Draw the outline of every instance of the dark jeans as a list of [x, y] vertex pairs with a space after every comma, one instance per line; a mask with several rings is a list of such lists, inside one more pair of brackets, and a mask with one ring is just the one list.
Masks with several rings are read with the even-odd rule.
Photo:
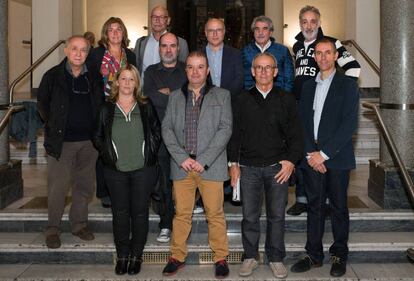
[[129, 257], [127, 256], [141, 257], [147, 238], [149, 222], [149, 201], [152, 190], [155, 183], [155, 176], [156, 172], [155, 167], [147, 167], [129, 172], [123, 172], [104, 167], [104, 176], [109, 188], [112, 203], [113, 223], [113, 231], [115, 244], [118, 257]]
[[349, 170], [340, 170], [328, 169], [325, 174], [319, 173], [308, 167], [304, 169], [304, 178], [307, 183], [306, 190], [308, 201], [307, 232], [307, 241], [305, 249], [311, 258], [321, 263], [324, 258], [322, 240], [324, 234], [325, 224], [325, 202], [326, 198], [330, 198], [332, 231], [334, 239], [334, 242], [329, 250], [330, 254], [337, 256], [346, 261], [348, 254], [349, 218], [349, 213], [347, 205], [347, 192], [349, 181]]
[[260, 235], [260, 219], [263, 202], [263, 193], [265, 196], [266, 214], [267, 224], [266, 233], [265, 252], [270, 263], [282, 261], [286, 254], [285, 251], [284, 234], [285, 230], [285, 206], [287, 201], [288, 187], [288, 183], [278, 184], [274, 177], [280, 169], [280, 165], [275, 166], [261, 167], [251, 167], [241, 166], [241, 188], [243, 220], [242, 221], [242, 241], [244, 249], [244, 258], [256, 258], [258, 255], [258, 250]]
[[96, 197], [100, 199], [102, 198], [109, 197], [109, 189], [106, 183], [104, 176], [104, 166], [99, 156], [96, 162]]
[[172, 193], [172, 182], [170, 179], [170, 156], [168, 151], [163, 143], [162, 143], [159, 150], [158, 155], [159, 164], [161, 169], [162, 179], [161, 183], [163, 195], [163, 201], [156, 204], [164, 204], [164, 208], [160, 208], [164, 210], [163, 215], [160, 215], [160, 219], [159, 228], [161, 229], [165, 228], [172, 229], [172, 223], [175, 211], [174, 209], [174, 205]]

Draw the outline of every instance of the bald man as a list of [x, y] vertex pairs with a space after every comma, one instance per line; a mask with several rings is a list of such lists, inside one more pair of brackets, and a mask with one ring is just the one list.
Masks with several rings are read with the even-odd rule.
[[[159, 40], [161, 36], [166, 32], [171, 20], [168, 11], [166, 7], [161, 5], [157, 5], [152, 9], [150, 19], [151, 17], [150, 29], [152, 30], [148, 36], [144, 36], [140, 38], [136, 41], [135, 49], [134, 49], [137, 61], [136, 62], [137, 67], [142, 77], [147, 67], [160, 62], [159, 49]], [[184, 62], [188, 54], [188, 45], [185, 39], [178, 37], [180, 49], [178, 56], [178, 61]]]

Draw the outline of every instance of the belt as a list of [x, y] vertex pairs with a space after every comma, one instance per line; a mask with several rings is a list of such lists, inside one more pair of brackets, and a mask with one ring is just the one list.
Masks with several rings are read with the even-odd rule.
[[189, 156], [190, 158], [195, 160], [196, 159], [196, 155], [194, 154], [189, 154]]

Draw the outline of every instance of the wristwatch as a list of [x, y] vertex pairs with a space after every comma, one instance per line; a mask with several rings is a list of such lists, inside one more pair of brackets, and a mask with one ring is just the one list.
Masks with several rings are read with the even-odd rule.
[[237, 165], [238, 167], [238, 162], [228, 162], [228, 167], [231, 167]]

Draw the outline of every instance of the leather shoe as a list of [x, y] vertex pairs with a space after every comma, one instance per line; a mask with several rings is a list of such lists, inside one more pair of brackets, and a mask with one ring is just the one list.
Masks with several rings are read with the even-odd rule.
[[414, 248], [411, 248], [407, 249], [406, 253], [408, 258], [409, 258], [411, 262], [414, 262]]
[[343, 276], [346, 272], [346, 261], [337, 256], [333, 256], [331, 257], [332, 263], [331, 269], [330, 271], [330, 275], [333, 277], [339, 277]]
[[46, 241], [45, 241], [48, 248], [55, 249], [61, 247], [61, 243], [60, 236], [57, 234], [50, 234], [46, 236]]
[[127, 272], [128, 262], [129, 259], [127, 258], [117, 258], [115, 269], [115, 273], [118, 275], [123, 275]]
[[297, 216], [303, 213], [303, 212], [307, 212], [307, 204], [302, 203], [298, 202], [297, 202], [287, 210], [287, 214], [294, 216]]
[[320, 263], [312, 259], [310, 256], [306, 255], [306, 256], [294, 264], [291, 268], [291, 272], [298, 273], [309, 271], [311, 268], [320, 267], [322, 266], [322, 263]]
[[86, 227], [83, 228], [77, 232], [73, 232], [72, 234], [79, 237], [81, 240], [88, 241], [94, 240], [95, 238], [94, 234]]
[[129, 275], [135, 275], [139, 273], [141, 269], [142, 259], [139, 257], [131, 257], [129, 261], [128, 272]]

